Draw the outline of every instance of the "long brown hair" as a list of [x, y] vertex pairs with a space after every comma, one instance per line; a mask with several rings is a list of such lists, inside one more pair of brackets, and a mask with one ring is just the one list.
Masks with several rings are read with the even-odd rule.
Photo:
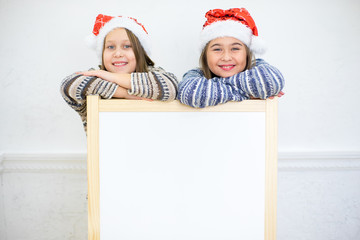
[[[218, 77], [211, 71], [208, 65], [207, 58], [207, 53], [209, 45], [210, 42], [208, 42], [202, 51], [202, 52], [199, 59], [200, 68], [203, 72], [205, 77], [208, 79], [210, 79], [214, 77]], [[251, 52], [249, 48], [245, 45], [246, 53], [246, 65], [244, 70], [247, 70], [251, 68], [255, 65], [255, 61], [253, 53]]]
[[[144, 49], [141, 44], [138, 38], [129, 30], [125, 28], [124, 28], [130, 41], [136, 60], [136, 65], [135, 72], [148, 72], [148, 67], [150, 66], [154, 66], [155, 64], [150, 57], [149, 57]], [[104, 65], [103, 58], [102, 60], [102, 64], [100, 65], [100, 69], [105, 70], [106, 70]], [[105, 39], [104, 42], [103, 51], [104, 53], [105, 45]]]

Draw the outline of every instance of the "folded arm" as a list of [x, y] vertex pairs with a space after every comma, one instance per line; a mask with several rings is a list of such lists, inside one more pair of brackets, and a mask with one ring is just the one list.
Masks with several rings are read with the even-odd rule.
[[280, 71], [276, 68], [267, 63], [261, 59], [257, 59], [256, 66], [250, 69], [237, 74], [233, 76], [228, 78], [222, 79], [223, 82], [228, 83], [235, 86], [243, 91], [251, 97], [256, 98], [265, 99], [282, 93], [281, 91], [284, 86], [284, 79]]
[[[178, 82], [174, 74], [166, 72], [160, 67], [149, 67], [149, 72], [143, 72], [139, 73], [137, 72], [129, 74], [121, 73], [114, 73], [102, 70], [96, 70], [81, 72], [82, 75], [89, 76], [95, 76], [105, 80], [116, 84], [120, 87], [124, 89], [128, 90], [126, 98], [137, 98], [143, 98], [167, 101], [168, 100], [173, 100], [176, 98]], [[113, 97], [123, 98], [123, 91], [118, 90]]]
[[98, 95], [105, 99], [109, 99], [114, 95], [116, 91], [119, 86], [116, 84], [102, 79], [94, 76], [84, 76], [80, 74], [75, 73], [63, 79], [60, 90], [63, 97], [66, 102], [72, 107], [78, 108], [82, 106], [86, 100], [87, 95]]
[[264, 99], [281, 94], [284, 86], [284, 78], [278, 69], [270, 65], [261, 59], [257, 59], [256, 66], [248, 70], [246, 70], [231, 77], [223, 78], [215, 77], [211, 79], [206, 79], [201, 70], [197, 69], [191, 70], [184, 75], [183, 79], [179, 84], [179, 90], [178, 99], [183, 103], [193, 107], [200, 107], [213, 106], [224, 103], [228, 101], [241, 101], [252, 98], [257, 98]]
[[245, 100], [250, 98], [246, 93], [241, 90], [230, 84], [219, 81], [220, 80], [216, 78], [210, 79], [206, 79], [203, 74], [201, 70], [195, 69], [191, 70], [184, 75], [183, 80], [179, 84], [179, 89], [178, 98], [181, 103], [188, 105], [192, 107], [201, 108], [209, 106], [213, 106], [231, 101], [240, 101]]
[[157, 100], [168, 101], [176, 99], [177, 92], [178, 88], [178, 81], [175, 75], [171, 73], [165, 71], [159, 67], [150, 67], [149, 72], [141, 73], [131, 73], [131, 88], [127, 91], [130, 95]]
[[86, 76], [76, 73], [74, 73], [63, 80], [61, 84], [60, 91], [63, 98], [69, 106], [75, 110], [80, 116], [82, 120], [86, 132], [86, 113], [87, 115], [86, 106], [86, 97], [89, 95], [98, 95], [105, 99], [111, 98], [115, 95], [117, 91], [120, 91], [120, 87], [116, 84], [102, 79], [94, 76]]

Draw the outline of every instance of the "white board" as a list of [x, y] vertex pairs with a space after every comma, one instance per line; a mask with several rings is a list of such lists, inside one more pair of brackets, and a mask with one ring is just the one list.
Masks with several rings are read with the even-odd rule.
[[120, 240], [211, 239], [237, 239], [276, 240], [277, 145], [277, 99], [269, 100], [249, 100], [238, 103], [232, 102], [218, 106], [201, 109], [195, 109], [181, 104], [175, 101], [169, 103], [159, 102], [120, 100], [102, 100], [96, 96], [88, 96], [88, 210], [88, 240], [102, 240], [115, 239]]
[[153, 240], [184, 239], [189, 240], [264, 239], [265, 175], [265, 113], [255, 112], [101, 112], [99, 120], [99, 163], [100, 185], [100, 239], [105, 240], [119, 239], [134, 240], [155, 239]]

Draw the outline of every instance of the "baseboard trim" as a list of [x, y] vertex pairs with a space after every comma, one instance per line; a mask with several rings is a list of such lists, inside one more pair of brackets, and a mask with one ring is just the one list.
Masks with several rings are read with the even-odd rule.
[[279, 171], [296, 171], [307, 170], [305, 171], [314, 170], [333, 170], [337, 171], [342, 170], [360, 170], [360, 152], [332, 152], [280, 152], [279, 155], [279, 164], [278, 162]]
[[25, 153], [17, 154], [10, 153], [0, 154], [0, 172], [65, 172], [82, 172], [86, 173], [86, 153]]
[[[86, 153], [20, 153], [4, 153], [0, 155], [0, 172], [65, 172], [77, 172], [86, 173]], [[279, 152], [279, 158], [278, 165], [279, 171], [290, 171], [333, 170], [337, 171], [342, 170], [360, 170], [360, 152]]]

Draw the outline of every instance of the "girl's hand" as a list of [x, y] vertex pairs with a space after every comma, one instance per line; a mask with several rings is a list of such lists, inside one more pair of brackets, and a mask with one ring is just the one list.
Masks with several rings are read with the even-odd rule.
[[[276, 96], [278, 97], [280, 97], [284, 95], [285, 93], [281, 91], [280, 91], [278, 95]], [[260, 98], [256, 98], [252, 96], [250, 96], [250, 99], [258, 99]], [[270, 96], [272, 97], [268, 97], [269, 99], [273, 99], [275, 96]]]
[[118, 84], [118, 85], [127, 89], [130, 89], [131, 87], [131, 74], [121, 73], [114, 73], [103, 70], [91, 70], [89, 71], [77, 72], [77, 74], [80, 74], [84, 76], [94, 76], [100, 78], [104, 80]]
[[151, 102], [155, 100], [151, 99], [135, 96], [131, 95], [129, 95], [124, 98], [126, 99], [137, 100], [141, 100], [150, 101]]
[[[278, 97], [282, 97], [285, 93], [281, 91], [280, 91], [278, 95], [276, 96]], [[269, 96], [269, 99], [273, 99], [274, 97], [275, 96], [271, 96], [270, 98]]]
[[153, 99], [150, 99], [136, 96], [128, 94], [128, 90], [124, 88], [119, 86], [116, 90], [113, 96], [113, 98], [127, 99], [136, 100], [140, 100], [153, 101]]

